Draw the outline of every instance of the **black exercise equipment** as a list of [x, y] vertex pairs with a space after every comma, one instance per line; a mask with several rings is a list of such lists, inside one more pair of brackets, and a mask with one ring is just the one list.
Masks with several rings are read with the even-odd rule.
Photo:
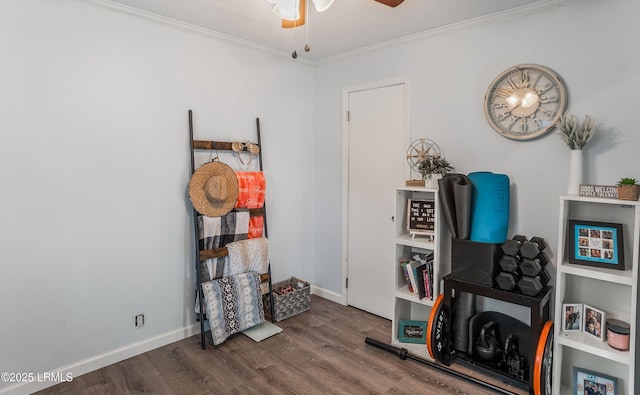
[[516, 287], [522, 276], [517, 270], [513, 272], [503, 272], [499, 273], [495, 280], [496, 284], [497, 284], [498, 288], [507, 291], [514, 291]]
[[510, 256], [520, 256], [520, 247], [521, 243], [518, 241], [513, 239], [507, 240], [505, 240], [501, 246], [501, 248], [504, 254]]
[[409, 353], [407, 349], [403, 348], [399, 348], [376, 340], [366, 336], [365, 343], [376, 347], [396, 355], [403, 360], [410, 359], [450, 375], [473, 383], [502, 394], [515, 395], [515, 393], [476, 378], [454, 370], [447, 367], [413, 355]]
[[487, 361], [496, 361], [502, 354], [502, 352], [498, 338], [498, 325], [493, 321], [489, 321], [482, 326], [480, 334], [477, 339], [474, 348], [475, 354], [481, 359]]
[[552, 395], [552, 352], [554, 336], [553, 335], [553, 321], [547, 321], [543, 327], [536, 350], [533, 375], [534, 383], [534, 395]]
[[431, 310], [430, 316], [427, 327], [426, 340], [427, 351], [431, 357], [440, 362], [444, 362], [448, 363], [449, 347], [449, 320], [450, 316], [443, 302], [444, 298], [444, 294], [440, 294], [436, 299]]
[[518, 283], [518, 287], [523, 294], [530, 296], [535, 296], [549, 283], [550, 279], [550, 275], [546, 269], [541, 269], [536, 276], [524, 276], [520, 279]]
[[503, 255], [499, 263], [502, 270], [502, 271], [509, 272], [513, 272], [517, 270], [521, 263], [520, 259], [517, 257], [509, 255]]

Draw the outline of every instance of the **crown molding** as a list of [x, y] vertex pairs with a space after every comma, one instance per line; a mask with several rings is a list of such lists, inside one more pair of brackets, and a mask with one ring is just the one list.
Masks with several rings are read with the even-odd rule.
[[414, 41], [446, 32], [481, 24], [500, 22], [523, 17], [544, 12], [570, 4], [580, 2], [585, 0], [545, 0], [531, 4], [484, 16], [474, 18], [426, 30], [425, 31], [378, 43], [318, 59], [314, 63], [314, 65], [322, 65], [354, 56], [376, 51], [385, 48]]

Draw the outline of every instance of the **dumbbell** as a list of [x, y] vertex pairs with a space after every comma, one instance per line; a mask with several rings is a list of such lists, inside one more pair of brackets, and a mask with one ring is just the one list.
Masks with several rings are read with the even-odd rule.
[[521, 257], [520, 251], [520, 247], [523, 242], [527, 241], [526, 237], [522, 235], [516, 235], [511, 239], [506, 240], [501, 246], [502, 251], [506, 255], [512, 256], [516, 256]]
[[521, 268], [524, 275], [530, 276], [534, 276], [549, 263], [549, 259], [544, 250], [547, 246], [545, 240], [540, 237], [532, 237], [529, 241], [523, 242], [520, 248], [520, 252], [522, 256]]
[[500, 268], [501, 266], [502, 271], [509, 272], [513, 272], [519, 270], [519, 267], [521, 263], [519, 258], [515, 256], [507, 255], [503, 255], [500, 260], [499, 262]]
[[496, 276], [495, 281], [498, 286], [498, 288], [504, 290], [509, 291], [513, 291], [516, 287], [522, 276], [518, 271], [510, 272], [503, 271]]
[[535, 296], [547, 285], [551, 278], [547, 270], [542, 268], [536, 276], [523, 276], [518, 282], [518, 287], [523, 294], [530, 296]]

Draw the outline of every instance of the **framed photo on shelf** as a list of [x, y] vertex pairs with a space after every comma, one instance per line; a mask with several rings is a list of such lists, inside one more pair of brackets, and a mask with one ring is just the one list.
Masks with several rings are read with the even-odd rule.
[[610, 376], [580, 368], [573, 366], [573, 394], [576, 395], [592, 394], [613, 395], [618, 395], [618, 379]]
[[593, 307], [585, 304], [583, 311], [583, 325], [582, 325], [584, 333], [599, 339], [599, 340], [604, 341], [605, 337], [606, 315], [604, 312]]
[[584, 305], [580, 304], [567, 303], [562, 305], [563, 309], [562, 324], [562, 330], [566, 332], [578, 331], [582, 331], [582, 318], [583, 306]]
[[426, 321], [406, 320], [400, 320], [398, 331], [398, 337], [400, 342], [411, 343], [426, 344], [426, 331], [427, 323]]
[[568, 222], [568, 259], [570, 263], [620, 270], [625, 270], [623, 236], [623, 228], [622, 224], [587, 221], [570, 219]]

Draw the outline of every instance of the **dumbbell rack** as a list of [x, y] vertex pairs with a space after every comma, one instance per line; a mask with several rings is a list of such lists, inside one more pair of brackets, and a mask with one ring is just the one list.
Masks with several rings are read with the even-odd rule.
[[[458, 280], [448, 275], [443, 278], [444, 282], [444, 296], [443, 303], [447, 311], [452, 311], [454, 292], [464, 292], [526, 307], [530, 309], [530, 333], [531, 345], [538, 344], [543, 327], [550, 317], [550, 308], [549, 304], [552, 287], [546, 286], [535, 296], [530, 296], [472, 283]], [[529, 380], [524, 383], [502, 372], [499, 372], [468, 354], [456, 351], [455, 357], [468, 361], [474, 365], [478, 365], [505, 377], [521, 385], [528, 386], [529, 390], [533, 392], [534, 384], [534, 362], [536, 359], [536, 347], [530, 347], [527, 359], [529, 366]], [[450, 319], [451, 324], [456, 320]]]

